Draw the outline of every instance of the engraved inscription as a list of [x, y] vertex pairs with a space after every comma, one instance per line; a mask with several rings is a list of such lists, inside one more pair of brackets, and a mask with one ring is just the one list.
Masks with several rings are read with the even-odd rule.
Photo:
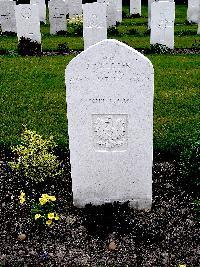
[[31, 16], [31, 8], [29, 7], [24, 7], [21, 9], [21, 13], [22, 17], [27, 18], [25, 19], [29, 19]]
[[128, 141], [127, 129], [128, 125], [128, 115], [126, 114], [92, 114], [93, 126], [94, 145], [97, 151], [99, 150], [102, 151], [122, 151], [126, 150]]

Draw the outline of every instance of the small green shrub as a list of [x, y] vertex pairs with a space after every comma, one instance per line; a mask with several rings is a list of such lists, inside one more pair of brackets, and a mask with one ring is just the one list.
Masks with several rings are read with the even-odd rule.
[[63, 30], [61, 30], [57, 32], [56, 35], [59, 36], [66, 36], [67, 35], [67, 31]]
[[122, 11], [122, 18], [129, 18], [129, 15], [124, 11]]
[[116, 35], [120, 35], [119, 32], [119, 31], [116, 26], [112, 26], [114, 27], [109, 27], [108, 30], [108, 35], [111, 36]]
[[62, 44], [58, 44], [58, 51], [61, 53], [68, 53], [70, 51], [69, 47], [67, 43], [60, 43]]
[[197, 33], [197, 31], [193, 30], [181, 30], [183, 31], [179, 31], [175, 33], [177, 36], [187, 36], [196, 35]]
[[41, 44], [28, 38], [22, 37], [21, 37], [18, 44], [18, 53], [23, 56], [30, 55], [28, 56], [37, 55], [41, 54]]
[[140, 18], [141, 16], [139, 13], [137, 14], [132, 14], [131, 13], [130, 18]]
[[56, 145], [51, 135], [49, 139], [42, 139], [42, 137], [34, 131], [32, 131], [25, 129], [21, 137], [21, 144], [16, 147], [13, 147], [12, 150], [16, 155], [16, 159], [8, 163], [12, 169], [17, 175], [22, 176], [27, 179], [29, 179], [37, 183], [42, 182], [51, 177], [54, 178], [62, 173], [61, 163], [52, 152]]
[[76, 36], [81, 36], [82, 38], [83, 34], [83, 24], [78, 23], [74, 23], [72, 27], [73, 29], [73, 34]]
[[129, 30], [128, 33], [130, 35], [135, 35], [139, 36], [140, 34], [138, 30], [134, 28], [133, 28]]
[[184, 149], [181, 153], [180, 159], [180, 163], [182, 176], [186, 179], [188, 178], [188, 180], [194, 183], [199, 186], [200, 184], [200, 141], [193, 143], [192, 147], [188, 147]]
[[169, 48], [165, 45], [159, 44], [154, 44], [156, 45], [151, 45], [150, 50], [151, 53], [156, 54], [164, 54], [171, 53], [171, 49]]

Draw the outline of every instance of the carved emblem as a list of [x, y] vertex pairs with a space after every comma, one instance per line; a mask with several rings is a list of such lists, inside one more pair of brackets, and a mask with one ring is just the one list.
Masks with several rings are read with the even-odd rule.
[[127, 115], [125, 114], [115, 115], [117, 114], [114, 114], [110, 115], [93, 115], [93, 123], [94, 137], [94, 141], [96, 149], [101, 150], [111, 151], [114, 150], [125, 150], [125, 149], [127, 145]]
[[27, 19], [29, 19], [31, 16], [31, 8], [29, 7], [22, 7], [21, 12], [22, 17], [23, 17]]

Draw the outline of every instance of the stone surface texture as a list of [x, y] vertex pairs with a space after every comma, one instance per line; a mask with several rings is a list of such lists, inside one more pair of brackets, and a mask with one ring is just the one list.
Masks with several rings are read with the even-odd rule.
[[197, 23], [199, 22], [200, 10], [200, 0], [188, 0], [187, 18], [188, 21], [191, 22]]
[[141, 15], [141, 0], [130, 0], [130, 14], [132, 15], [133, 14], [137, 14]]
[[32, 4], [36, 4], [38, 8], [39, 16], [40, 21], [46, 23], [46, 5], [45, 0], [30, 0], [31, 5]]
[[34, 41], [36, 41], [41, 44], [40, 22], [39, 17], [38, 6], [35, 4], [19, 4], [21, 5], [16, 5], [16, 16], [17, 32], [18, 40], [22, 37], [29, 38]]
[[117, 11], [116, 0], [97, 0], [98, 3], [105, 3], [107, 6], [107, 28], [112, 27], [116, 25], [117, 17]]
[[121, 23], [122, 21], [122, 0], [116, 0], [116, 21]]
[[172, 49], [174, 48], [174, 31], [175, 11], [175, 3], [172, 1], [157, 1], [152, 3], [151, 8], [151, 32], [150, 43], [152, 44], [156, 44], [156, 43], [164, 45]]
[[104, 40], [92, 46], [80, 54], [70, 62], [66, 69], [67, 111], [71, 169], [73, 197], [74, 205], [80, 207], [90, 203], [97, 205], [105, 203], [111, 203], [115, 201], [123, 202], [130, 201], [130, 206], [140, 209], [147, 209], [151, 207], [152, 199], [152, 162], [153, 140], [153, 107], [154, 73], [152, 64], [147, 58], [132, 48], [116, 40]]
[[77, 16], [81, 16], [82, 14], [82, 0], [70, 0], [68, 1], [69, 17], [72, 18]]
[[63, 0], [52, 0], [48, 2], [49, 10], [49, 14], [50, 30], [50, 34], [55, 34], [60, 31], [66, 31], [67, 29], [67, 24], [66, 17], [67, 13], [66, 4]]
[[84, 49], [86, 49], [90, 46], [99, 42], [105, 39], [107, 39], [107, 33], [106, 12], [106, 4], [102, 3], [98, 3], [94, 2], [96, 3], [88, 3], [83, 5], [83, 27], [84, 45]]
[[16, 2], [9, 0], [5, 1], [0, 1], [0, 20], [1, 28], [2, 32], [12, 32], [16, 33], [17, 31], [16, 27], [15, 10]]

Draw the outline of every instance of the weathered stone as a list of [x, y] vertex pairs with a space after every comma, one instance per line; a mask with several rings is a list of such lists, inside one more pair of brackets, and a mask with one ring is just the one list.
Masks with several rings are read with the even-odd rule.
[[16, 27], [15, 10], [16, 2], [14, 1], [9, 0], [5, 1], [0, 1], [0, 20], [1, 28], [2, 32], [12, 32], [16, 33], [17, 31]]
[[150, 43], [153, 44], [160, 44], [165, 45], [173, 50], [174, 46], [174, 30], [175, 10], [175, 3], [171, 1], [157, 1], [152, 3], [151, 8], [151, 34]]
[[88, 47], [105, 39], [107, 39], [107, 33], [106, 12], [106, 5], [102, 3], [103, 4], [97, 3], [88, 3], [83, 5], [83, 27], [84, 45], [84, 49], [87, 49]]
[[77, 16], [81, 16], [82, 14], [82, 0], [70, 0], [68, 1], [69, 17], [72, 18]]
[[45, 0], [30, 0], [31, 5], [32, 4], [36, 4], [38, 8], [39, 16], [40, 21], [46, 23], [46, 5]]
[[116, 21], [118, 22], [122, 22], [122, 0], [116, 0]]
[[66, 31], [67, 29], [67, 24], [66, 17], [67, 13], [66, 4], [63, 0], [51, 0], [49, 3], [49, 14], [50, 28], [50, 32], [51, 34], [55, 34], [60, 31]]
[[200, 1], [198, 0], [188, 0], [187, 18], [188, 21], [190, 22], [199, 23], [200, 9]]
[[141, 17], [141, 0], [130, 0], [130, 12], [131, 16], [133, 14], [139, 14]]
[[114, 0], [97, 0], [98, 3], [105, 3], [107, 6], [107, 28], [112, 27], [116, 25], [117, 17], [117, 12], [116, 1]]
[[130, 205], [136, 208], [141, 209], [150, 208], [152, 200], [152, 160], [153, 138], [153, 100], [154, 80], [153, 67], [150, 61], [136, 50], [116, 40], [104, 40], [92, 46], [80, 54], [70, 62], [66, 69], [67, 107], [69, 141], [73, 197], [74, 204], [79, 207], [82, 207], [88, 203], [99, 205], [105, 203], [111, 203], [115, 201], [123, 202], [130, 201]]
[[16, 10], [15, 15], [16, 13], [16, 18], [17, 32], [18, 40], [22, 37], [28, 38], [32, 40], [33, 41], [37, 41], [38, 43], [42, 43], [41, 42], [40, 23], [39, 18], [38, 8], [37, 5], [33, 4], [19, 4], [21, 5], [16, 5]]

